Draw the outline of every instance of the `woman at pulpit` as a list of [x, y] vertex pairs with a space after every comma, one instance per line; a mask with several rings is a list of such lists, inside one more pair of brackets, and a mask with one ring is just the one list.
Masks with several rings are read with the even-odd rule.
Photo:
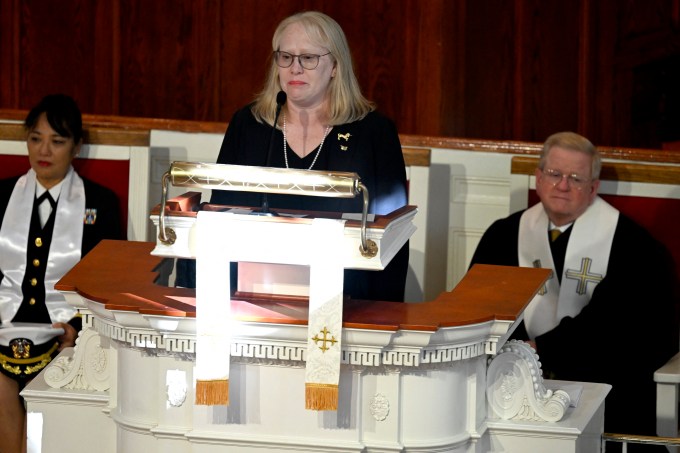
[[[407, 204], [405, 164], [397, 131], [394, 122], [375, 111], [375, 105], [363, 96], [353, 70], [351, 54], [344, 32], [335, 20], [324, 14], [312, 11], [295, 14], [283, 20], [275, 30], [272, 41], [272, 56], [263, 89], [251, 104], [237, 111], [231, 119], [216, 162], [223, 164], [353, 172], [358, 174], [370, 195], [369, 213], [387, 214]], [[408, 242], [382, 272], [346, 270], [344, 293], [355, 299], [403, 301], [408, 261]], [[269, 208], [356, 213], [362, 211], [362, 198], [330, 198], [269, 194]], [[211, 203], [215, 204], [260, 207], [263, 196], [255, 193], [217, 190], [212, 192]], [[193, 282], [180, 277], [193, 274], [179, 270], [178, 286], [193, 286]]]
[[19, 393], [26, 383], [41, 371], [62, 348], [74, 346], [81, 323], [75, 310], [53, 286], [61, 277], [102, 239], [121, 239], [118, 199], [112, 191], [79, 176], [70, 164], [80, 151], [83, 135], [81, 113], [74, 99], [64, 95], [48, 95], [30, 111], [25, 120], [30, 170], [24, 175], [0, 181], [0, 318], [2, 322], [0, 350], [0, 434], [2, 451], [20, 452], [26, 449], [25, 409]]

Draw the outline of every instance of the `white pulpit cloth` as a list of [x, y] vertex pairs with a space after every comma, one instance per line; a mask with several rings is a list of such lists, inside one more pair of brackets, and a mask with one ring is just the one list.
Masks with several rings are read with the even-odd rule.
[[232, 329], [231, 325], [229, 263], [242, 261], [266, 263], [310, 266], [308, 341], [305, 390], [307, 409], [332, 410], [337, 409], [337, 400], [341, 355], [344, 261], [346, 243], [344, 239], [344, 220], [314, 219], [310, 222], [291, 222], [275, 218], [202, 211], [198, 213], [196, 225], [196, 266], [197, 272], [196, 305], [196, 403], [208, 405], [228, 405], [229, 361]]
[[336, 410], [338, 401], [338, 387], [340, 371], [343, 304], [343, 282], [344, 278], [343, 253], [344, 222], [330, 219], [315, 219], [312, 224], [312, 247], [314, 252], [311, 258], [307, 357], [305, 385], [306, 408], [314, 410]]

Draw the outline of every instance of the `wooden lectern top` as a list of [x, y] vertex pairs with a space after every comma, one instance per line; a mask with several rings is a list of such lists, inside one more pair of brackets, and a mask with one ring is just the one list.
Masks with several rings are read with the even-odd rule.
[[[402, 303], [346, 299], [344, 306], [344, 328], [435, 331], [440, 328], [501, 320], [513, 321], [518, 317], [548, 277], [551, 270], [487, 265], [475, 265], [452, 291], [443, 293], [433, 301], [418, 303]], [[167, 287], [156, 284], [164, 258], [150, 255], [155, 243], [104, 240], [87, 255], [54, 286], [57, 290], [77, 293], [87, 299], [101, 303], [108, 310], [132, 311], [144, 314], [177, 317], [195, 317], [196, 309], [194, 289]], [[306, 325], [308, 316], [306, 298], [266, 295], [239, 294], [232, 298], [232, 314], [236, 320], [270, 323]]]

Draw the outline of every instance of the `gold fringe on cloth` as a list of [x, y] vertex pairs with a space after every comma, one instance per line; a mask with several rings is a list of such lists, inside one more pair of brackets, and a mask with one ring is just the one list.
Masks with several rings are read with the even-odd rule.
[[196, 405], [229, 405], [229, 380], [196, 380]]
[[311, 410], [337, 410], [338, 402], [338, 385], [330, 384], [305, 383], [305, 391], [306, 409]]

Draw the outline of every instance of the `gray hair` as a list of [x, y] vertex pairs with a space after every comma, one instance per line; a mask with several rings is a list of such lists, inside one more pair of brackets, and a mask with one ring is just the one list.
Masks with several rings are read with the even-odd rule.
[[545, 166], [545, 162], [550, 151], [554, 147], [559, 147], [584, 153], [592, 157], [591, 176], [592, 180], [598, 180], [600, 176], [602, 162], [600, 154], [596, 147], [586, 138], [574, 132], [560, 132], [552, 135], [547, 138], [543, 145], [538, 166], [542, 171]]

